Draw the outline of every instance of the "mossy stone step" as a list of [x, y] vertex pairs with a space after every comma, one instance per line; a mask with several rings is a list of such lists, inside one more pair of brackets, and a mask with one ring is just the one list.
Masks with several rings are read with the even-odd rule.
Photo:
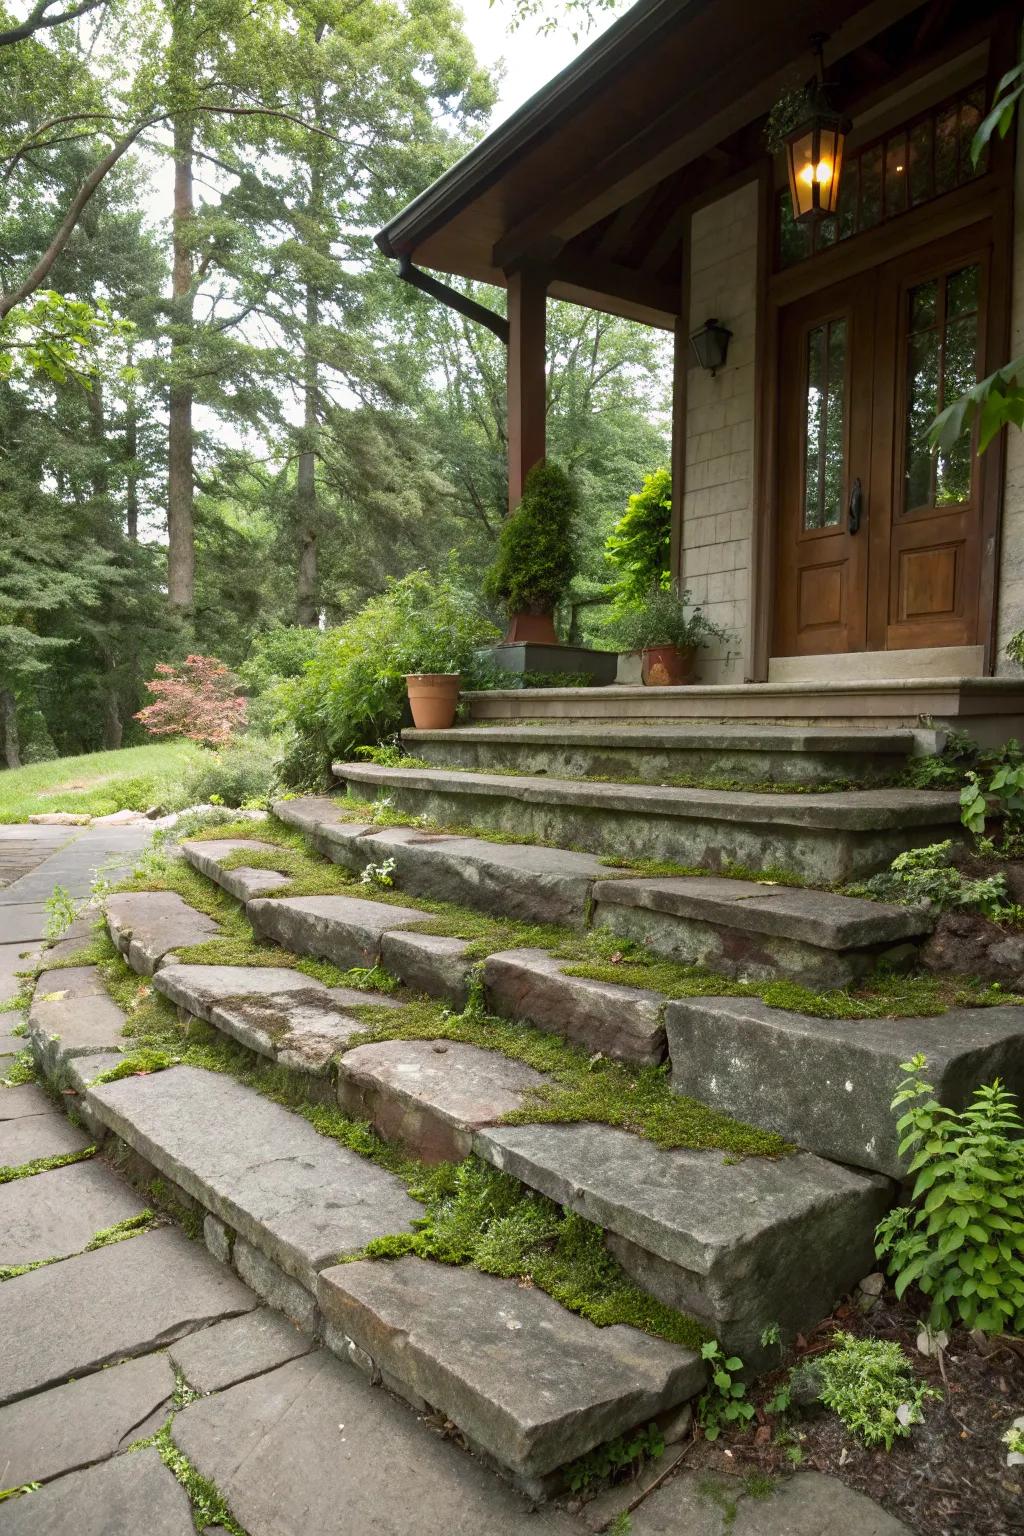
[[429, 921], [429, 914], [412, 908], [363, 900], [359, 898], [330, 895], [255, 899], [246, 904], [246, 912], [257, 936], [272, 940], [292, 952], [326, 959], [344, 969], [359, 967], [371, 968], [380, 961], [382, 940], [386, 933]]
[[126, 1016], [109, 995], [97, 967], [67, 967], [40, 974], [30, 1007], [26, 1043], [31, 1049], [36, 1060], [50, 1078], [60, 1078], [74, 1059], [122, 1050], [124, 1046], [122, 1035]]
[[198, 945], [223, 936], [220, 925], [211, 918], [195, 910], [177, 893], [169, 891], [118, 892], [106, 898], [104, 908], [108, 930], [115, 945], [132, 969], [141, 974], [153, 974], [164, 956], [175, 949]]
[[663, 1301], [699, 1319], [748, 1362], [764, 1354], [758, 1341], [767, 1322], [778, 1322], [786, 1339], [813, 1326], [874, 1265], [873, 1229], [891, 1201], [892, 1187], [885, 1179], [843, 1168], [804, 1151], [786, 1157], [735, 1159], [719, 1151], [667, 1150], [620, 1129], [588, 1124], [502, 1126], [479, 1131], [473, 1147], [486, 1161], [606, 1229], [610, 1249], [635, 1281]]
[[473, 1448], [493, 1459], [531, 1492], [541, 1492], [540, 1481], [570, 1461], [681, 1404], [701, 1390], [706, 1372], [695, 1353], [621, 1325], [601, 1329], [562, 1307], [540, 1290], [466, 1268], [447, 1268], [409, 1255], [392, 1262], [358, 1262], [323, 1271], [318, 1280], [319, 1305], [328, 1324], [327, 1340], [338, 1353], [357, 1352], [367, 1366], [420, 1407], [429, 1403], [457, 1425]]
[[643, 1065], [656, 1065], [665, 1058], [666, 1044], [663, 1016], [666, 999], [654, 991], [564, 974], [569, 964], [540, 949], [519, 949], [493, 953], [482, 963], [486, 1003], [491, 1011], [507, 1018], [520, 1019], [611, 1058]]
[[734, 879], [698, 877], [617, 880], [598, 883], [594, 891], [594, 922], [685, 965], [700, 965], [719, 973], [751, 980], [791, 979], [814, 989], [846, 987], [873, 968], [880, 958], [911, 957], [914, 942], [932, 931], [934, 920], [924, 908], [877, 903], [823, 891]]
[[280, 872], [242, 865], [232, 868], [224, 868], [226, 859], [239, 853], [265, 853], [274, 851], [274, 846], [258, 839], [190, 840], [186, 846], [186, 855], [189, 863], [200, 872], [212, 879], [236, 899], [244, 903], [251, 898], [266, 894], [289, 883], [289, 876]]
[[99, 1121], [312, 1296], [318, 1271], [359, 1250], [373, 1237], [406, 1230], [422, 1212], [399, 1179], [315, 1130], [305, 1119], [226, 1075], [180, 1065], [166, 1071], [90, 1086], [85, 1099]]
[[940, 1101], [961, 1108], [975, 1086], [998, 1076], [1019, 1097], [1024, 1096], [1024, 1007], [953, 1008], [938, 1017], [843, 1020], [820, 1019], [767, 1006], [754, 998], [692, 998], [670, 1003], [665, 1013], [675, 1088], [731, 1115], [791, 1137], [820, 1155], [903, 1179], [908, 1165], [897, 1153], [900, 1139], [889, 1103], [903, 1074], [900, 1065], [919, 1052], [927, 1058], [926, 1076]]
[[717, 870], [731, 862], [753, 869], [784, 867], [813, 883], [828, 884], [876, 871], [909, 846], [918, 846], [961, 835], [959, 796], [953, 792], [871, 788], [837, 793], [775, 794], [594, 783], [562, 779], [393, 768], [361, 764], [334, 764], [334, 773], [353, 795], [370, 801], [383, 794], [404, 812], [426, 816], [444, 825], [469, 826], [612, 856], [670, 861]]
[[635, 778], [654, 785], [672, 777], [689, 776], [750, 782], [786, 782], [808, 785], [843, 781], [869, 783], [894, 776], [914, 750], [914, 734], [906, 730], [866, 730], [787, 726], [635, 724], [552, 724], [532, 726], [480, 725], [441, 731], [405, 730], [402, 738], [410, 753], [438, 766], [483, 771], [506, 771], [562, 777]]

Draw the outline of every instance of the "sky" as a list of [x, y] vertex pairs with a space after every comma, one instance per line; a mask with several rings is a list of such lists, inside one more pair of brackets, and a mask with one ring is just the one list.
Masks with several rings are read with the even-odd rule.
[[586, 48], [616, 17], [611, 13], [603, 13], [589, 34], [575, 43], [568, 28], [563, 25], [551, 34], [538, 35], [535, 24], [529, 23], [514, 33], [508, 33], [509, 8], [500, 0], [492, 6], [485, 0], [462, 0], [466, 31], [481, 62], [491, 68], [502, 58], [506, 64], [506, 74], [500, 97], [491, 116], [491, 127], [498, 124]]

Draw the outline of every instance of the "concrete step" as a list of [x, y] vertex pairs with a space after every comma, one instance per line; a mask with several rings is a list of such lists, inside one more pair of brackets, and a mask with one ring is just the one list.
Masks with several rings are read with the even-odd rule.
[[605, 1229], [608, 1246], [625, 1270], [650, 1293], [701, 1321], [749, 1364], [765, 1357], [759, 1338], [767, 1322], [777, 1322], [788, 1339], [829, 1313], [835, 1301], [874, 1267], [873, 1230], [892, 1199], [888, 1180], [835, 1165], [805, 1151], [777, 1159], [728, 1159], [720, 1151], [666, 1150], [628, 1132], [599, 1124], [503, 1126], [481, 1130], [474, 1139], [475, 1152], [490, 1163]]
[[826, 1020], [771, 1008], [753, 998], [698, 998], [669, 1003], [665, 1016], [675, 1089], [736, 1117], [781, 1133], [820, 1155], [902, 1179], [908, 1164], [897, 1152], [900, 1138], [889, 1105], [902, 1075], [901, 1064], [919, 1052], [927, 1057], [926, 1075], [941, 1102], [961, 1108], [977, 1085], [999, 1077], [1018, 1098], [1024, 1097], [1024, 1009], [1010, 1006], [950, 1009], [946, 1014], [929, 1018]]
[[836, 729], [787, 726], [701, 725], [573, 725], [554, 722], [546, 726], [481, 725], [441, 731], [405, 730], [402, 738], [410, 753], [438, 766], [486, 772], [511, 771], [533, 775], [635, 779], [654, 784], [685, 776], [810, 785], [841, 781], [863, 784], [893, 779], [915, 748], [914, 734], [907, 730]]
[[813, 988], [848, 987], [883, 958], [891, 963], [912, 957], [915, 942], [931, 932], [934, 920], [924, 908], [877, 903], [822, 891], [731, 879], [699, 877], [603, 881], [594, 886], [593, 922], [682, 963], [749, 980], [791, 979]]
[[335, 765], [334, 772], [352, 796], [369, 801], [386, 796], [399, 810], [428, 817], [444, 825], [467, 826], [620, 857], [668, 860], [718, 871], [729, 861], [754, 869], [783, 866], [807, 881], [829, 884], [877, 871], [908, 846], [920, 846], [961, 834], [959, 796], [954, 792], [876, 789], [832, 793], [778, 794], [681, 789], [416, 769], [387, 768], [363, 763]]
[[327, 1270], [319, 1276], [318, 1293], [332, 1348], [357, 1354], [365, 1366], [421, 1408], [430, 1403], [460, 1427], [471, 1447], [504, 1467], [527, 1492], [543, 1494], [551, 1473], [600, 1444], [672, 1410], [701, 1390], [706, 1372], [696, 1354], [622, 1325], [601, 1329], [563, 1308], [541, 1290], [465, 1268], [446, 1268], [409, 1255], [395, 1262], [359, 1262]]

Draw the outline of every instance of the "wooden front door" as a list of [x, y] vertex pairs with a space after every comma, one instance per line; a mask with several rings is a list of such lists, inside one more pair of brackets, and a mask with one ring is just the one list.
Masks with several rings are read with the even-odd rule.
[[926, 433], [937, 411], [958, 397], [981, 376], [990, 245], [976, 227], [805, 299], [781, 312], [778, 487], [779, 526], [774, 654], [799, 655], [973, 644], [978, 638], [983, 460], [977, 460], [969, 437], [942, 456], [929, 450]]

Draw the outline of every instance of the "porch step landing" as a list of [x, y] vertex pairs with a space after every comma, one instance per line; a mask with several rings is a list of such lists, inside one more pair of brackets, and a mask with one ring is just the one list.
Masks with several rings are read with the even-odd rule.
[[474, 828], [619, 857], [668, 861], [718, 871], [729, 861], [748, 868], [784, 867], [803, 879], [823, 885], [875, 872], [906, 848], [961, 835], [959, 795], [952, 792], [903, 789], [869, 789], [830, 793], [752, 793], [582, 781], [345, 763], [333, 765], [335, 775], [356, 799], [388, 798], [397, 809], [450, 826]]

